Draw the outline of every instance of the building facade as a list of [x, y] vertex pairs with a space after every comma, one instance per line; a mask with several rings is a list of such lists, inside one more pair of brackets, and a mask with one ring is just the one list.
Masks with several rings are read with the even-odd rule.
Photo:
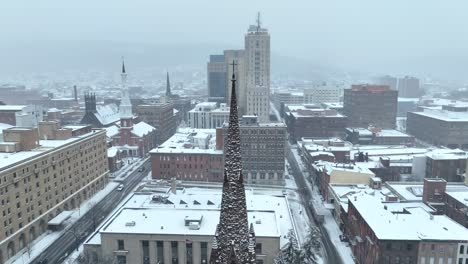
[[201, 181], [218, 182], [222, 181], [223, 164], [224, 164], [222, 148], [216, 146], [215, 142], [216, 133], [214, 129], [181, 129], [173, 136], [168, 140], [150, 152], [151, 156], [152, 174], [152, 179], [164, 179], [168, 180], [174, 177], [178, 180], [189, 181]]
[[389, 86], [383, 85], [352, 85], [352, 88], [344, 90], [344, 100], [343, 109], [344, 113], [348, 118], [349, 123], [356, 127], [367, 127], [370, 125], [384, 129], [389, 128], [394, 129], [396, 124], [397, 105], [398, 91], [391, 90]]
[[[224, 50], [224, 54], [226, 69], [227, 77], [225, 78], [230, 78], [234, 73], [236, 77], [236, 84], [237, 86], [236, 93], [238, 101], [238, 111], [240, 116], [246, 113], [247, 106], [246, 83], [246, 71], [245, 50]], [[226, 103], [230, 102], [231, 98], [231, 86], [230, 82], [226, 82]], [[231, 63], [235, 63], [235, 67], [232, 67]]]
[[39, 122], [43, 120], [44, 113], [42, 107], [38, 105], [0, 105], [0, 123], [3, 123], [15, 126], [28, 127], [36, 127]]
[[328, 138], [334, 137], [345, 138], [345, 129], [348, 122], [348, 118], [338, 113], [336, 110], [311, 107], [308, 105], [302, 105], [300, 106], [285, 106], [285, 120], [290, 137], [291, 140], [297, 141], [304, 137]]
[[269, 122], [270, 98], [270, 36], [267, 29], [261, 27], [259, 16], [257, 20], [257, 25], [251, 25], [245, 37], [245, 53], [246, 87], [246, 100], [247, 102], [246, 115], [254, 115], [258, 116], [261, 123]]
[[445, 110], [430, 110], [426, 109], [421, 112], [407, 112], [407, 125], [406, 132], [427, 143], [438, 146], [443, 146], [451, 148], [457, 148], [468, 149], [468, 112], [457, 112]]
[[399, 97], [408, 98], [417, 98], [421, 96], [420, 87], [420, 83], [418, 78], [407, 76], [398, 79], [398, 87]]
[[190, 110], [188, 114], [189, 126], [192, 128], [196, 128], [207, 129], [211, 128], [222, 127], [223, 124], [228, 121], [229, 113], [229, 107], [227, 107], [225, 103], [221, 103], [219, 109], [216, 102], [204, 102], [196, 105], [194, 109]]
[[164, 142], [172, 136], [176, 131], [176, 121], [174, 115], [174, 109], [173, 104], [169, 103], [156, 103], [154, 104], [146, 104], [137, 106], [137, 114], [141, 121], [143, 121], [148, 124], [155, 128], [157, 132], [157, 143], [160, 144]]
[[327, 84], [311, 88], [304, 89], [304, 103], [309, 104], [316, 104], [327, 103], [340, 102], [340, 98], [343, 90], [340, 86], [326, 85]]
[[[0, 222], [4, 224], [0, 236], [0, 263], [4, 263], [33, 240], [47, 231], [47, 222], [63, 211], [75, 208], [104, 186], [107, 181], [108, 173], [106, 137], [105, 131], [101, 130], [90, 131], [90, 127], [76, 128], [64, 128], [57, 130], [53, 124], [47, 123], [45, 128], [40, 124], [38, 129], [12, 128], [4, 132], [4, 142], [0, 143], [0, 148], [4, 157], [0, 171], [0, 197], [3, 207], [3, 213], [0, 217]], [[39, 139], [44, 138], [47, 133], [48, 140]]]
[[208, 92], [208, 102], [226, 103], [226, 98], [227, 76], [228, 78], [227, 71], [227, 65], [225, 61], [225, 58], [223, 54], [219, 55], [210, 55], [210, 60], [207, 64]]
[[[257, 123], [257, 117], [244, 116], [240, 125], [241, 149], [242, 157], [243, 175], [247, 183], [260, 184], [265, 184], [284, 185], [284, 180], [286, 136], [286, 126], [282, 123]], [[223, 134], [216, 140], [222, 140], [223, 149], [226, 148], [225, 143], [227, 140], [227, 131], [228, 127], [224, 125], [223, 129], [217, 129]]]

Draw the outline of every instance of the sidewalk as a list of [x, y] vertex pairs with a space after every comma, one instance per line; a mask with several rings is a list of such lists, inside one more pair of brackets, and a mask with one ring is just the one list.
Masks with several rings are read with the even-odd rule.
[[75, 208], [69, 219], [65, 221], [63, 230], [57, 232], [53, 232], [49, 230], [34, 240], [32, 243], [30, 254], [27, 253], [27, 249], [25, 248], [21, 250], [13, 257], [8, 260], [5, 264], [21, 264], [28, 263], [39, 255], [51, 244], [65, 232], [67, 232], [68, 228], [85, 214], [89, 210], [93, 207], [91, 206], [102, 200], [119, 185], [115, 182], [109, 182], [103, 189], [98, 192], [92, 197], [86, 201], [81, 204], [79, 208]]
[[150, 157], [146, 157], [144, 158], [127, 158], [123, 159], [125, 165], [119, 170], [115, 172], [111, 173], [109, 178], [113, 180], [114, 181], [122, 181], [130, 174], [129, 172], [140, 166], [145, 162], [150, 159]]

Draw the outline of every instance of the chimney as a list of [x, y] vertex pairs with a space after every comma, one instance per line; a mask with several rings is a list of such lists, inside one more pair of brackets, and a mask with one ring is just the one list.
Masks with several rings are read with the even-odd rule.
[[216, 149], [219, 150], [223, 150], [224, 148], [224, 144], [223, 139], [224, 141], [223, 134], [223, 127], [219, 127], [217, 128], [216, 129]]
[[447, 183], [444, 179], [440, 178], [424, 178], [423, 193], [423, 202], [427, 204], [430, 203], [437, 203], [439, 204], [444, 202], [444, 197], [443, 199], [445, 192]]
[[73, 87], [74, 90], [73, 91], [74, 98], [76, 103], [78, 103], [78, 98], [77, 87], [75, 84]]
[[173, 194], [177, 194], [177, 181], [175, 177], [172, 177], [171, 180], [171, 191]]

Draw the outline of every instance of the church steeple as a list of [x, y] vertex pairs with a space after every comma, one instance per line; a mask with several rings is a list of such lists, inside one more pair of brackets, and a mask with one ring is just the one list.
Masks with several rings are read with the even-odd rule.
[[[210, 263], [216, 263], [229, 264], [234, 263], [251, 264], [255, 264], [255, 251], [253, 256], [249, 249], [252, 245], [252, 239], [249, 230], [246, 205], [245, 190], [243, 181], [241, 157], [240, 146], [240, 134], [238, 117], [237, 102], [235, 87], [236, 81], [234, 73], [231, 80], [232, 86], [229, 122], [225, 163], [223, 188], [220, 217], [220, 221], [217, 227], [216, 240], [215, 238], [217, 253], [210, 259]], [[230, 65], [235, 66], [234, 62]]]
[[170, 83], [169, 74], [167, 71], [166, 86], [166, 97], [170, 97], [172, 95], [171, 92], [171, 88]]
[[132, 121], [133, 117], [132, 110], [132, 106], [127, 85], [127, 74], [126, 72], [124, 60], [122, 58], [121, 86], [121, 100], [119, 108], [120, 117], [121, 121], [121, 127], [132, 127]]

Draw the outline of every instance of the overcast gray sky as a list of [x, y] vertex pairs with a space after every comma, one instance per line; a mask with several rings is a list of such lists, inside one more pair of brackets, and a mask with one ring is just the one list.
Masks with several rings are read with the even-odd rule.
[[47, 0], [35, 1], [13, 0], [0, 3], [0, 23], [1, 33], [0, 56], [13, 57], [24, 52], [36, 52], [36, 43], [66, 43], [71, 41], [98, 44], [113, 42], [132, 42], [148, 44], [211, 44], [234, 48], [243, 47], [243, 35], [249, 25], [255, 22], [256, 11], [261, 11], [263, 24], [270, 30], [272, 51], [282, 55], [304, 59], [316, 63], [330, 64], [339, 67], [391, 73], [429, 74], [463, 79], [468, 66], [468, 1], [456, 0], [447, 1], [425, 0], [342, 0], [259, 1], [247, 0], [226, 1], [190, 0], [179, 1], [139, 0], [83, 0], [77, 1]]

